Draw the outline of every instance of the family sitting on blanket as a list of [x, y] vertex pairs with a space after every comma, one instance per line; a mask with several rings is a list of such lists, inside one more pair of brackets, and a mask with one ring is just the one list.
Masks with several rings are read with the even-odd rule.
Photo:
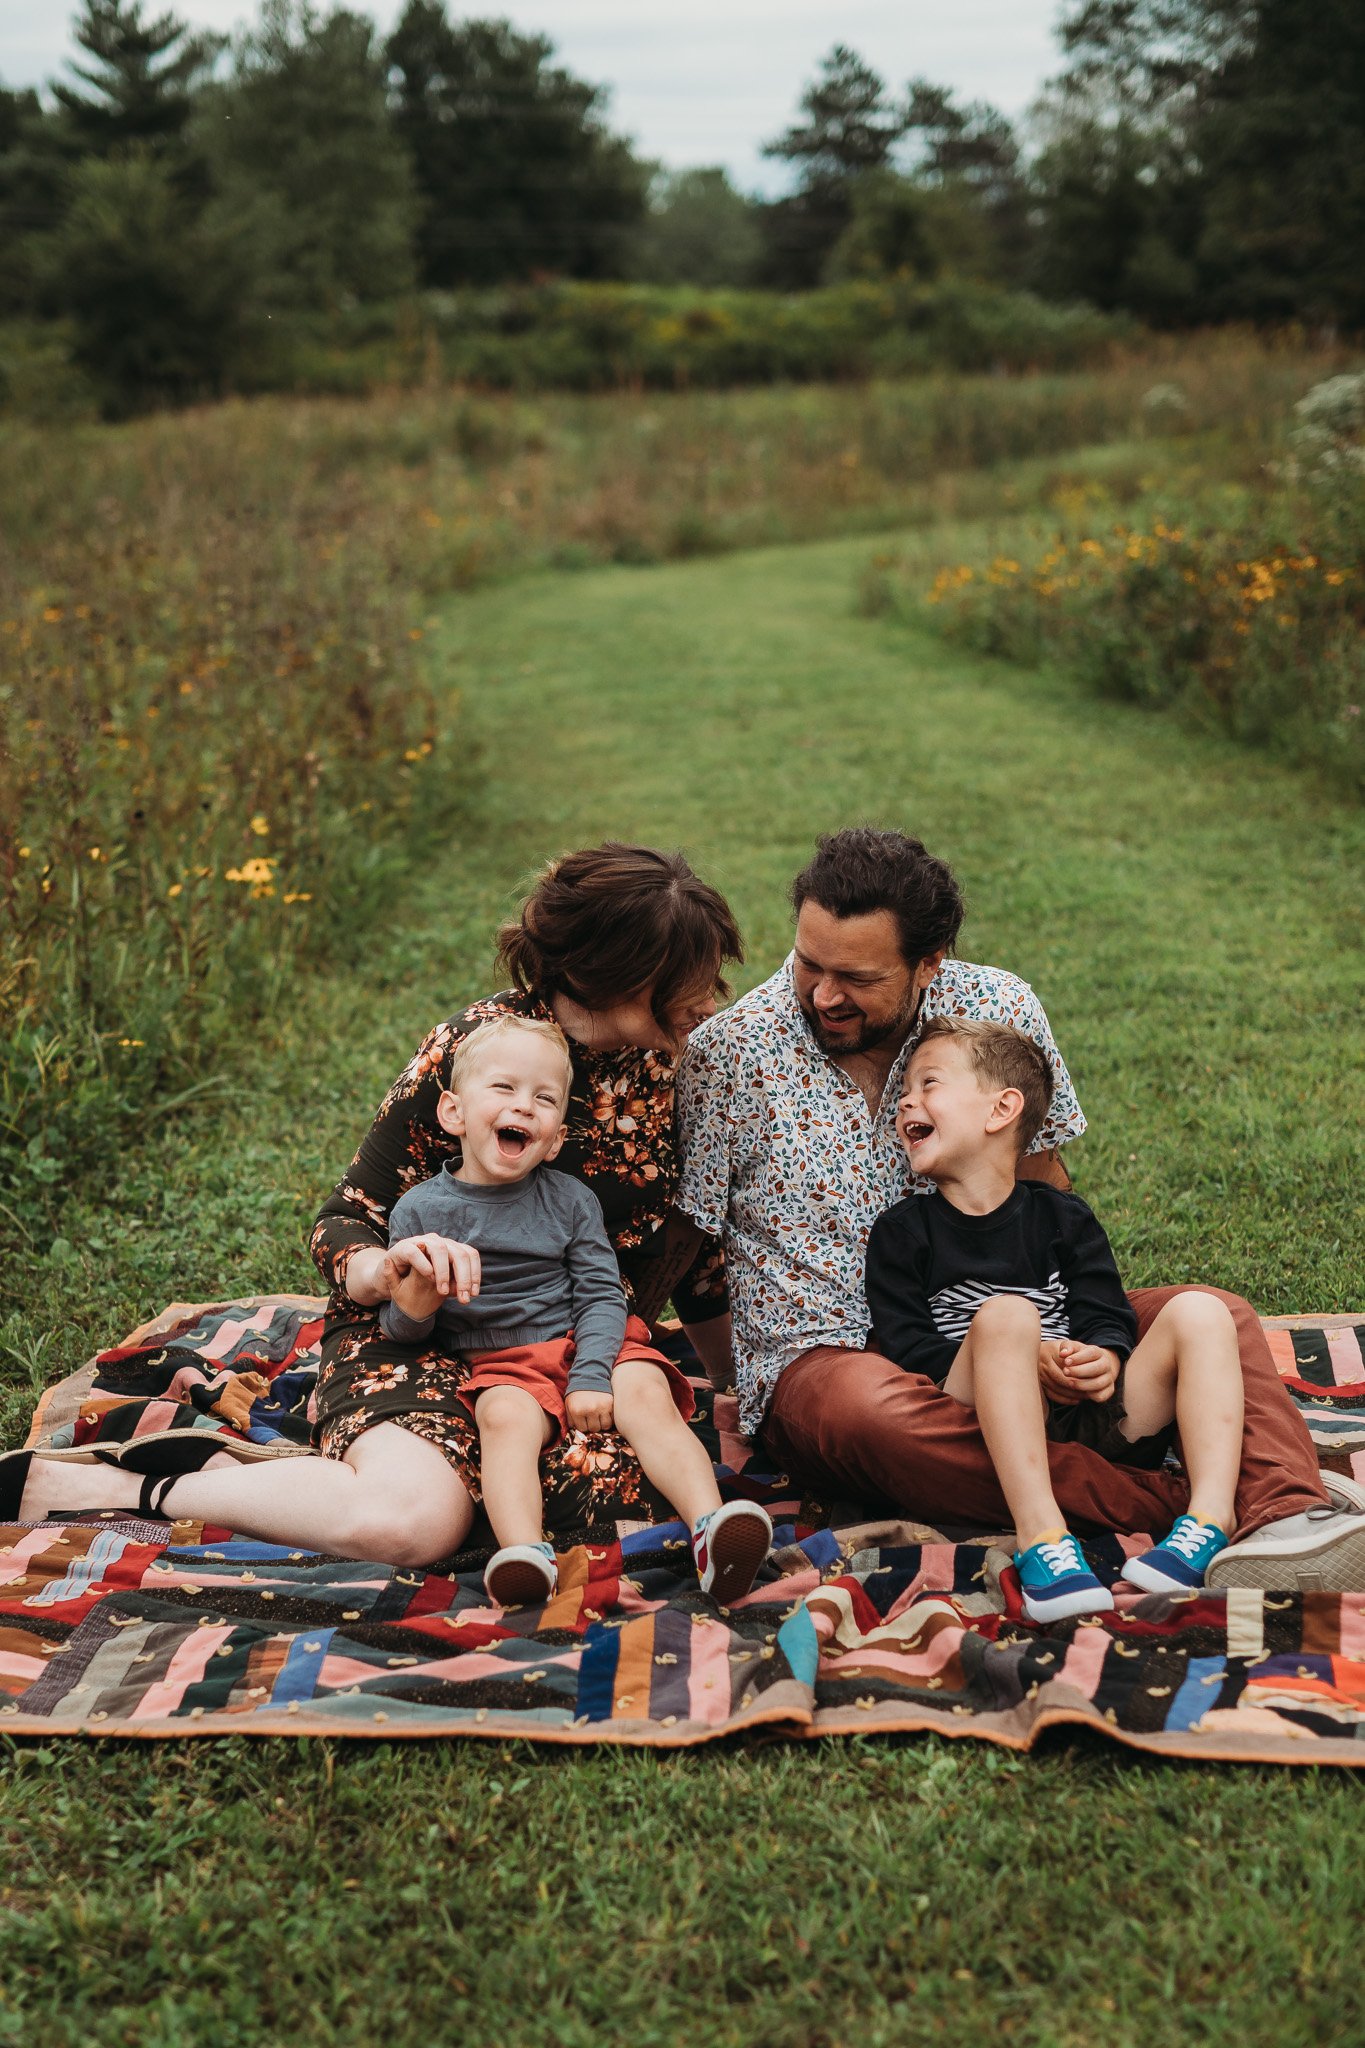
[[[983, 1370], [979, 1353], [1003, 1312], [966, 1328], [977, 1333], [962, 1371], [895, 1354], [894, 1333], [873, 1332], [864, 1269], [872, 1226], [935, 1195], [936, 1118], [906, 1072], [935, 1018], [983, 1020], [1011, 1026], [1043, 1053], [1052, 1080], [1044, 1121], [1013, 1169], [1018, 1180], [1065, 1193], [1070, 1186], [1059, 1148], [1086, 1128], [1047, 1020], [1033, 992], [1015, 976], [950, 957], [962, 918], [961, 896], [949, 868], [900, 833], [855, 828], [825, 838], [794, 886], [794, 952], [767, 982], [717, 1014], [725, 962], [742, 959], [739, 934], [724, 899], [675, 855], [609, 842], [551, 865], [500, 939], [500, 959], [513, 985], [433, 1029], [391, 1090], [319, 1218], [313, 1255], [331, 1286], [317, 1396], [320, 1458], [243, 1465], [218, 1452], [201, 1471], [139, 1481], [135, 1475], [24, 1455], [0, 1479], [25, 1520], [78, 1508], [137, 1509], [226, 1525], [252, 1537], [400, 1565], [429, 1565], [465, 1542], [485, 1490], [473, 1357], [395, 1319], [437, 1302], [459, 1306], [461, 1256], [441, 1229], [407, 1230], [397, 1205], [462, 1157], [451, 1067], [461, 1040], [504, 1016], [553, 1022], [564, 1036], [572, 1070], [554, 1162], [524, 1176], [580, 1181], [595, 1198], [635, 1313], [648, 1330], [670, 1297], [704, 1369], [716, 1384], [736, 1386], [741, 1423], [784, 1471], [921, 1520], [1006, 1527], [1030, 1550], [1052, 1536], [1067, 1577], [1074, 1562], [1060, 1532], [1070, 1529], [1168, 1532], [1165, 1562], [1176, 1557], [1217, 1586], [1365, 1588], [1365, 1516], [1327, 1495], [1309, 1439], [1248, 1303], [1206, 1289], [1145, 1289], [1126, 1298], [1131, 1316], [1081, 1345], [1051, 1298], [1052, 1272], [991, 1283], [1001, 1269], [988, 1261], [960, 1283], [991, 1298], [1049, 1292], [1049, 1322], [1020, 1320]], [[715, 1511], [671, 1461], [663, 1473], [634, 1416], [620, 1359], [610, 1373], [616, 1415], [646, 1456], [615, 1432], [556, 1430], [557, 1409], [541, 1401], [539, 1461], [547, 1529], [578, 1527], [606, 1500], [645, 1519], [663, 1510], [650, 1474], [661, 1474], [690, 1522]], [[1008, 1174], [977, 1175], [950, 1137], [939, 1218], [985, 1238], [1014, 1215]], [[1241, 1387], [1240, 1459], [1230, 1507], [1220, 1453], [1228, 1411], [1205, 1412], [1206, 1333], [1226, 1330], [1205, 1304], [1223, 1304], [1235, 1332]], [[1047, 1460], [999, 1473], [995, 1394], [1013, 1390], [1016, 1433]], [[525, 1445], [519, 1447], [522, 1519], [499, 1510], [501, 1536], [537, 1540]], [[665, 1375], [654, 1357], [646, 1365], [655, 1423], [682, 1434]], [[1199, 1488], [1153, 1456], [1171, 1414]], [[1001, 1258], [1036, 1261], [1036, 1236], [1002, 1234]], [[1055, 1419], [1061, 1407], [1109, 1410], [1098, 1431]], [[1024, 1328], [1036, 1353], [1026, 1402], [1018, 1364]], [[1236, 1533], [1209, 1559], [1190, 1528]], [[942, 1303], [945, 1336], [963, 1328]]]

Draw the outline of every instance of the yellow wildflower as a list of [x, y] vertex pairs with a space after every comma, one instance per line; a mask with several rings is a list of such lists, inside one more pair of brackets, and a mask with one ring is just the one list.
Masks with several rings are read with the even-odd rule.
[[224, 879], [232, 883], [248, 885], [253, 899], [271, 896], [275, 894], [273, 872], [277, 864], [275, 859], [268, 857], [251, 857], [238, 868], [229, 868], [224, 871]]
[[183, 887], [183, 883], [177, 883], [170, 886], [167, 893], [169, 898], [173, 899], [177, 897], [182, 893]]
[[268, 820], [264, 814], [256, 813], [250, 820], [250, 830], [257, 836], [266, 836], [270, 829]]

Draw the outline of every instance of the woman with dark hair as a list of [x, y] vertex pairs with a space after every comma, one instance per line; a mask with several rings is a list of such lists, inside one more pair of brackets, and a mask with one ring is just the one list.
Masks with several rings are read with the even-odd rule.
[[[571, 1172], [597, 1195], [636, 1314], [653, 1321], [670, 1294], [705, 1363], [719, 1367], [729, 1359], [728, 1305], [719, 1247], [671, 1209], [679, 1173], [674, 1140], [674, 1075], [689, 1033], [728, 991], [722, 967], [743, 957], [739, 932], [723, 896], [700, 880], [680, 854], [611, 841], [550, 863], [499, 938], [499, 959], [513, 985], [436, 1025], [390, 1088], [346, 1173], [323, 1204], [310, 1240], [313, 1256], [329, 1286], [317, 1404], [318, 1460], [243, 1466], [226, 1462], [143, 1484], [123, 1471], [34, 1459], [24, 1497], [24, 1513], [39, 1516], [73, 1506], [127, 1507], [208, 1520], [260, 1538], [399, 1564], [427, 1564], [456, 1550], [469, 1533], [479, 1495], [477, 1431], [448, 1361], [420, 1356], [386, 1337], [377, 1312], [403, 1274], [414, 1271], [450, 1291], [450, 1254], [439, 1236], [388, 1241], [388, 1216], [399, 1196], [459, 1152], [435, 1116], [457, 1040], [498, 1013], [552, 1018], [569, 1041], [573, 1068], [565, 1141], [551, 1170]], [[546, 1454], [543, 1472], [548, 1530], [582, 1527], [609, 1504], [655, 1506], [634, 1454], [614, 1435], [564, 1438]]]

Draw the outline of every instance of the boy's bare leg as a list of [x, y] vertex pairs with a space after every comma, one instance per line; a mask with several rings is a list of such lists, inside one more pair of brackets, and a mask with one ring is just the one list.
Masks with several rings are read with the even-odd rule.
[[543, 1542], [543, 1493], [539, 1471], [540, 1454], [552, 1436], [552, 1420], [525, 1388], [497, 1385], [478, 1394], [475, 1413], [480, 1439], [480, 1473], [484, 1504], [499, 1546], [529, 1545]]
[[665, 1375], [646, 1360], [617, 1363], [612, 1376], [612, 1395], [615, 1427], [636, 1453], [648, 1478], [668, 1499], [691, 1530], [701, 1516], [721, 1506], [714, 1470], [704, 1446], [676, 1409]]
[[[473, 1523], [473, 1502], [453, 1468], [437, 1447], [391, 1422], [368, 1429], [348, 1449], [343, 1460], [299, 1457], [245, 1465], [231, 1459], [177, 1479], [162, 1497], [162, 1513], [221, 1525], [258, 1540], [401, 1566], [427, 1565], [456, 1551]], [[36, 1458], [23, 1499], [23, 1514], [36, 1518], [98, 1508], [135, 1512], [142, 1480], [138, 1475], [105, 1466]]]
[[1230, 1537], [1234, 1530], [1234, 1498], [1241, 1458], [1243, 1431], [1243, 1384], [1235, 1323], [1225, 1304], [1212, 1294], [1193, 1292], [1176, 1295], [1161, 1310], [1130, 1357], [1124, 1375], [1125, 1435], [1131, 1442], [1156, 1433], [1174, 1419], [1179, 1429], [1181, 1454], [1191, 1483], [1190, 1512], [1212, 1522]]
[[980, 1306], [944, 1383], [944, 1391], [962, 1405], [974, 1409], [1014, 1525], [1019, 1550], [1027, 1550], [1042, 1538], [1067, 1526], [1051, 1487], [1038, 1361], [1041, 1338], [1040, 1320], [1035, 1306], [1020, 1296], [993, 1296]]

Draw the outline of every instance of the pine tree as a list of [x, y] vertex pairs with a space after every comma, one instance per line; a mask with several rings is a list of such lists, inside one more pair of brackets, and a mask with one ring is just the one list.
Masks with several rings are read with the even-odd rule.
[[847, 47], [839, 44], [823, 60], [820, 76], [803, 92], [799, 110], [806, 117], [764, 146], [763, 154], [790, 163], [798, 172], [798, 191], [764, 210], [763, 224], [768, 247], [766, 282], [800, 289], [819, 284], [834, 248], [852, 221], [854, 192], [859, 180], [886, 171], [896, 145], [905, 132], [905, 116], [888, 98], [884, 80]]
[[179, 145], [192, 112], [194, 86], [220, 46], [216, 38], [190, 36], [188, 26], [169, 13], [146, 21], [141, 0], [85, 0], [84, 12], [74, 23], [75, 42], [95, 61], [91, 67], [72, 63], [69, 68], [92, 92], [84, 93], [72, 85], [56, 81], [51, 88], [80, 152], [104, 156], [135, 143], [158, 149]]

